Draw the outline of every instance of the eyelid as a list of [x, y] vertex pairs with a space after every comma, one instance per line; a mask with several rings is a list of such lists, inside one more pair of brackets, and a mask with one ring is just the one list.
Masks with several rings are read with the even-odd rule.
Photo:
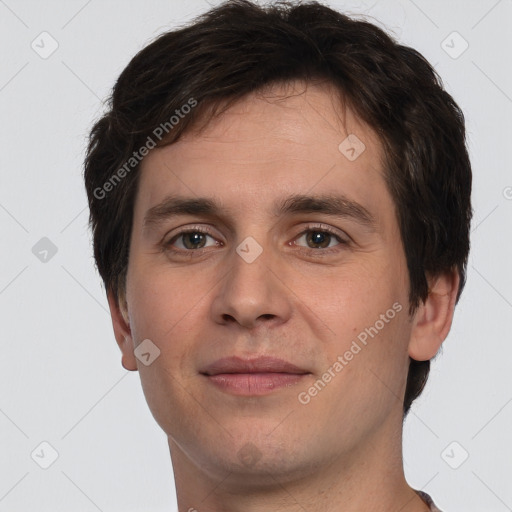
[[193, 225], [182, 228], [176, 228], [179, 230], [170, 236], [165, 235], [163, 239], [163, 245], [165, 246], [169, 245], [176, 239], [180, 236], [189, 233], [193, 233], [198, 232], [210, 235], [213, 238], [217, 238], [217, 236], [211, 228], [207, 225], [201, 224], [202, 225], [196, 224], [198, 225]]
[[318, 230], [319, 231], [324, 231], [337, 237], [343, 242], [348, 243], [351, 239], [347, 233], [341, 230], [322, 223], [313, 223], [309, 224], [298, 233], [296, 234], [294, 240], [298, 236], [310, 231]]

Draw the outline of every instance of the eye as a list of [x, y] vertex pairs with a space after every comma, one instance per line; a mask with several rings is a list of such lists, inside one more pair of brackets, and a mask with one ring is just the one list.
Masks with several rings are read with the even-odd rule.
[[[328, 253], [338, 251], [340, 245], [348, 245], [349, 241], [343, 237], [340, 233], [327, 226], [311, 226], [305, 230], [288, 245], [296, 245], [302, 250], [312, 253]], [[172, 253], [190, 254], [198, 252], [209, 247], [221, 246], [224, 244], [216, 239], [212, 231], [205, 227], [195, 227], [193, 226], [175, 234], [167, 241], [162, 244], [164, 249]], [[208, 244], [208, 239], [212, 240]]]
[[165, 242], [165, 247], [171, 250], [178, 249], [176, 250], [187, 251], [196, 250], [211, 246], [220, 245], [215, 239], [210, 245], [206, 245], [208, 237], [214, 239], [209, 230], [203, 228], [201, 229], [191, 228], [191, 229], [183, 231], [173, 236], [169, 241]]
[[[339, 245], [345, 245], [349, 243], [339, 234], [330, 228], [323, 226], [311, 226], [310, 228], [302, 232], [300, 236], [293, 243], [302, 247], [315, 251], [321, 249], [330, 249], [338, 246]], [[305, 246], [299, 243], [302, 240], [306, 244]], [[322, 251], [326, 253], [331, 251]]]

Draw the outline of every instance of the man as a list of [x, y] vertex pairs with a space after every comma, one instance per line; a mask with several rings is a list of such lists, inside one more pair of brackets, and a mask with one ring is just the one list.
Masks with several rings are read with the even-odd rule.
[[404, 478], [402, 456], [402, 421], [427, 380], [429, 364], [449, 332], [455, 307], [464, 285], [469, 245], [471, 170], [466, 147], [463, 115], [430, 66], [415, 50], [401, 46], [372, 24], [351, 19], [319, 3], [259, 5], [243, 0], [231, 1], [213, 9], [188, 26], [162, 35], [133, 58], [115, 84], [108, 112], [94, 125], [84, 168], [96, 262], [105, 286], [124, 368], [138, 371], [150, 410], [168, 438], [180, 511], [410, 511], [438, 510], [429, 496], [410, 487]]

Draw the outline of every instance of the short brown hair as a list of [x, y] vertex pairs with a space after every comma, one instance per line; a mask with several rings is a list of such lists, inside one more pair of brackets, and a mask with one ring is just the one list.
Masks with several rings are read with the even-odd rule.
[[[353, 19], [315, 1], [296, 3], [283, 1], [261, 7], [248, 0], [230, 0], [198, 17], [189, 25], [163, 34], [138, 53], [119, 76], [108, 102], [108, 110], [92, 127], [85, 163], [84, 178], [88, 196], [95, 260], [107, 292], [112, 291], [117, 300], [124, 300], [134, 202], [137, 191], [139, 165], [135, 155], [162, 126], [166, 136], [155, 145], [171, 144], [200, 120], [205, 123], [248, 94], [278, 82], [323, 80], [333, 84], [359, 117], [377, 133], [385, 151], [387, 185], [394, 202], [410, 278], [410, 315], [428, 295], [427, 276], [455, 270], [460, 278], [457, 303], [465, 283], [471, 216], [471, 167], [466, 147], [464, 116], [430, 64], [414, 49], [399, 44], [378, 27], [365, 21]], [[428, 377], [430, 361], [411, 361], [404, 402], [404, 414], [422, 390]], [[185, 116], [184, 105], [194, 105]]]

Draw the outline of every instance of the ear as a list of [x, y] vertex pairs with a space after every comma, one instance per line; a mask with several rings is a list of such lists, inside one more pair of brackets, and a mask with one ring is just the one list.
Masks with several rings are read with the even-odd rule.
[[122, 366], [126, 369], [132, 371], [137, 371], [137, 365], [134, 353], [134, 346], [129, 321], [127, 309], [125, 301], [120, 300], [121, 307], [117, 302], [115, 297], [112, 291], [109, 291], [107, 295], [113, 326], [116, 341], [122, 353]]
[[419, 361], [430, 360], [435, 356], [449, 332], [452, 323], [456, 299], [460, 281], [459, 272], [455, 269], [429, 279], [429, 291], [427, 299], [418, 308], [414, 316], [412, 331], [408, 349], [409, 355], [412, 359]]

